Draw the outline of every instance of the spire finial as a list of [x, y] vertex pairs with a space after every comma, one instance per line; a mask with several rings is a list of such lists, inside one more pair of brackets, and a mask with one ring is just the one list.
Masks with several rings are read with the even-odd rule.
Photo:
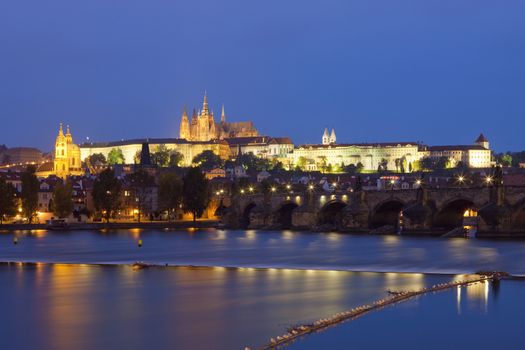
[[203, 106], [202, 110], [203, 114], [207, 114], [208, 112], [208, 108], [207, 93], [205, 89], [204, 99], [203, 102]]
[[226, 116], [225, 115], [225, 111], [224, 104], [222, 104], [221, 115], [221, 122], [223, 122], [224, 124]]
[[60, 122], [59, 131], [59, 135], [63, 135], [63, 124], [64, 123]]

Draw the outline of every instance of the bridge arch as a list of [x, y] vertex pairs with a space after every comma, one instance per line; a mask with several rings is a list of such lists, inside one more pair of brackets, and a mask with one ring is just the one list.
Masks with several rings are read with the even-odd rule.
[[240, 224], [241, 228], [247, 228], [250, 226], [251, 220], [251, 214], [253, 210], [257, 207], [257, 203], [251, 202], [245, 206], [240, 219]]
[[279, 225], [282, 229], [288, 229], [292, 227], [292, 216], [293, 210], [299, 206], [296, 202], [292, 201], [284, 201], [275, 212], [274, 218], [275, 222], [274, 223]]
[[434, 218], [433, 226], [438, 228], [442, 228], [451, 229], [458, 227], [463, 226], [463, 221], [464, 213], [468, 210], [473, 210], [477, 211], [477, 207], [475, 205], [474, 200], [466, 197], [458, 197], [450, 200], [444, 203], [441, 208], [437, 213]]
[[380, 203], [375, 206], [371, 213], [370, 222], [371, 228], [375, 228], [387, 225], [390, 225], [395, 227], [398, 225], [399, 215], [405, 206], [405, 204], [401, 199], [391, 198]]
[[329, 224], [337, 227], [340, 220], [341, 213], [343, 209], [348, 204], [340, 200], [335, 199], [330, 201], [323, 205], [319, 211], [318, 218], [318, 223], [322, 225], [325, 224]]

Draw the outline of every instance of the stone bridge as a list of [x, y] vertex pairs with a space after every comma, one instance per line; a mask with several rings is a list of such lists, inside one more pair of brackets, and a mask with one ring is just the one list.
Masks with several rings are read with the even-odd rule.
[[525, 187], [501, 187], [422, 189], [346, 192], [315, 192], [276, 194], [246, 194], [235, 196], [223, 202], [231, 205], [220, 208], [221, 219], [227, 227], [254, 228], [334, 229], [342, 231], [361, 230], [366, 231], [381, 228], [386, 228], [419, 231], [441, 230], [446, 231], [465, 225], [465, 216], [481, 231], [525, 232]]

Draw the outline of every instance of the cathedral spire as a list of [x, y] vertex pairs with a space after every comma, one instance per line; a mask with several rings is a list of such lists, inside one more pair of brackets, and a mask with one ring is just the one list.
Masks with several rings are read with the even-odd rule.
[[225, 112], [224, 104], [222, 104], [221, 117], [221, 122], [224, 123], [225, 123], [226, 119]]
[[60, 122], [59, 132], [59, 136], [63, 136], [64, 135], [63, 130], [63, 124], [64, 123]]
[[207, 92], [205, 91], [204, 97], [202, 110], [202, 114], [207, 115], [209, 110], [208, 105], [207, 96]]

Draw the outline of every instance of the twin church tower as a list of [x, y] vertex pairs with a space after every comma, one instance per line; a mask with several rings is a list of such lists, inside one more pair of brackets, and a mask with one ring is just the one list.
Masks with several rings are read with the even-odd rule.
[[214, 118], [214, 113], [209, 108], [206, 92], [205, 92], [202, 108], [197, 113], [194, 107], [191, 121], [189, 120], [186, 108], [184, 109], [180, 124], [179, 137], [189, 141], [198, 141], [205, 142], [213, 140], [219, 140], [238, 137], [251, 137], [259, 135], [252, 122], [226, 122], [226, 118], [224, 106], [222, 106], [220, 122], [216, 122]]

